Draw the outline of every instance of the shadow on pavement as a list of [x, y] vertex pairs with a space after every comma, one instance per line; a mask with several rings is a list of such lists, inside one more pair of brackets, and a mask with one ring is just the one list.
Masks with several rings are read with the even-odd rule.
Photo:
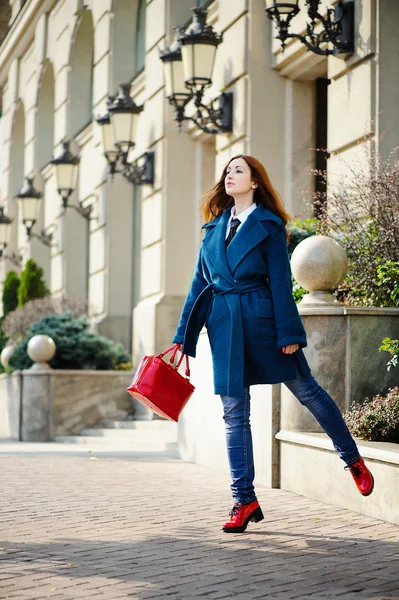
[[59, 591], [76, 589], [76, 598], [84, 598], [86, 586], [98, 589], [99, 597], [106, 589], [108, 596], [118, 588], [138, 599], [155, 597], [188, 598], [192, 595], [212, 598], [214, 594], [225, 592], [227, 597], [319, 598], [399, 599], [399, 543], [371, 539], [299, 534], [282, 531], [261, 531], [232, 535], [220, 535], [213, 541], [205, 538], [202, 528], [182, 527], [178, 536], [158, 535], [137, 544], [134, 539], [123, 541], [60, 539], [50, 543], [12, 543], [0, 542], [0, 558], [4, 569], [1, 584], [5, 583], [4, 576], [6, 571], [11, 576], [19, 574], [22, 566], [25, 574], [35, 575], [37, 584], [49, 585], [49, 577]]

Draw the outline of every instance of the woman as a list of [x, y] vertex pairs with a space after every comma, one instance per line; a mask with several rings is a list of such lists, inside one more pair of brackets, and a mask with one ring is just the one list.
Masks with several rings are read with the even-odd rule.
[[238, 155], [231, 159], [217, 184], [206, 194], [202, 207], [205, 220], [205, 235], [201, 245], [193, 278], [181, 315], [180, 322], [172, 342], [185, 354], [194, 357], [199, 334], [205, 323], [208, 332], [213, 362], [215, 394], [220, 395], [223, 405], [228, 457], [232, 481], [231, 488], [235, 503], [228, 520], [223, 526], [224, 532], [243, 532], [251, 520], [257, 522], [264, 518], [253, 487], [254, 467], [250, 421], [250, 386], [256, 384], [274, 384], [283, 382], [302, 404], [307, 407], [333, 442], [335, 448], [349, 469], [361, 494], [365, 496], [371, 494], [374, 484], [372, 475], [365, 465], [338, 408], [330, 396], [313, 378], [302, 350], [307, 344], [305, 331], [292, 295], [292, 285], [285, 226], [289, 217], [262, 164], [251, 156]]

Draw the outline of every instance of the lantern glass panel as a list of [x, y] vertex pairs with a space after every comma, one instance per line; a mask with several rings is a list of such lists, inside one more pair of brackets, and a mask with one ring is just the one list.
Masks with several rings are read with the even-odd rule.
[[216, 52], [216, 46], [208, 44], [187, 44], [182, 46], [182, 53], [185, 81], [190, 84], [197, 83], [195, 82], [206, 84], [211, 82]]
[[184, 94], [188, 94], [188, 91], [185, 85], [184, 71], [183, 66], [183, 60], [176, 60], [174, 61], [164, 62], [164, 69], [165, 81], [166, 95], [169, 96], [177, 94], [179, 95]]
[[265, 0], [266, 8], [270, 8], [274, 7], [277, 12], [278, 9], [278, 11], [281, 15], [290, 14], [294, 11], [295, 11], [299, 0], [295, 0], [294, 2], [283, 2], [285, 1], [279, 2], [280, 1], [275, 2], [274, 0]]
[[116, 146], [117, 144], [124, 151], [134, 144], [136, 129], [137, 115], [130, 112], [117, 112], [110, 115], [111, 124], [113, 128], [113, 133]]
[[166, 96], [170, 96], [174, 93], [173, 84], [173, 77], [172, 72], [173, 66], [173, 62], [164, 62], [164, 76], [165, 86]]
[[101, 125], [101, 130], [102, 142], [103, 152], [107, 153], [115, 151], [115, 144], [112, 126], [110, 122], [109, 124], [105, 124]]
[[40, 199], [26, 197], [22, 199], [18, 199], [18, 204], [20, 208], [22, 215], [22, 219], [28, 221], [37, 221], [39, 213], [40, 207]]
[[77, 164], [67, 163], [62, 164], [56, 164], [55, 167], [57, 187], [60, 190], [75, 190], [76, 185], [78, 166]]

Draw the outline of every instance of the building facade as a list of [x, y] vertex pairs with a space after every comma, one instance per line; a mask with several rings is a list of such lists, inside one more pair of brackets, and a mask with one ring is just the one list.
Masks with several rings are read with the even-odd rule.
[[[9, 0], [8, 28], [0, 48], [0, 84], [2, 92], [1, 197], [7, 215], [13, 219], [11, 239], [6, 252], [36, 259], [44, 268], [52, 294], [67, 293], [88, 301], [91, 318], [101, 332], [131, 347], [135, 365], [145, 353], [156, 353], [169, 346], [189, 285], [201, 237], [201, 220], [198, 209], [202, 193], [213, 184], [230, 157], [240, 152], [257, 156], [265, 165], [292, 215], [311, 215], [312, 207], [307, 202], [319, 184], [311, 169], [324, 166], [315, 148], [329, 149], [328, 171], [335, 175], [343, 166], [334, 154], [349, 160], [362, 157], [370, 146], [386, 156], [397, 143], [399, 129], [398, 42], [397, 19], [399, 7], [397, 0], [355, 0], [355, 53], [343, 58], [312, 54], [297, 40], [291, 41], [283, 54], [265, 10], [265, 0], [218, 0], [196, 3], [208, 7], [208, 21], [224, 38], [217, 51], [210, 99], [222, 92], [233, 92], [233, 132], [213, 136], [185, 123], [179, 132], [165, 96], [164, 77], [159, 51], [172, 43], [174, 27], [189, 23], [191, 3], [185, 0]], [[131, 97], [145, 108], [140, 115], [133, 158], [151, 150], [155, 157], [155, 184], [135, 186], [120, 174], [109, 177], [95, 117], [104, 114], [108, 94], [114, 93], [119, 82], [129, 82]], [[89, 221], [70, 208], [63, 212], [50, 160], [66, 137], [80, 159], [78, 183], [69, 203], [93, 207]], [[33, 231], [54, 234], [51, 248], [37, 239], [27, 240], [15, 196], [28, 174], [43, 194], [40, 218]], [[293, 22], [294, 31], [304, 31], [306, 19], [305, 0], [300, 1], [302, 9]], [[15, 267], [5, 259], [1, 261], [2, 280], [7, 270]]]

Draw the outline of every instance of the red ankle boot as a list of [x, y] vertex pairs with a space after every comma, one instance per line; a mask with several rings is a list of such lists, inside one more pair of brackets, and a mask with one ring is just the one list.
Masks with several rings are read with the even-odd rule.
[[345, 467], [345, 469], [349, 469], [359, 491], [363, 496], [368, 496], [372, 493], [374, 486], [374, 479], [371, 473], [365, 464], [363, 458], [360, 457], [356, 462], [352, 464]]
[[264, 517], [261, 509], [257, 500], [249, 504], [244, 505], [237, 502], [230, 513], [230, 520], [225, 523], [222, 528], [225, 532], [244, 532], [250, 520], [256, 522], [261, 521]]

